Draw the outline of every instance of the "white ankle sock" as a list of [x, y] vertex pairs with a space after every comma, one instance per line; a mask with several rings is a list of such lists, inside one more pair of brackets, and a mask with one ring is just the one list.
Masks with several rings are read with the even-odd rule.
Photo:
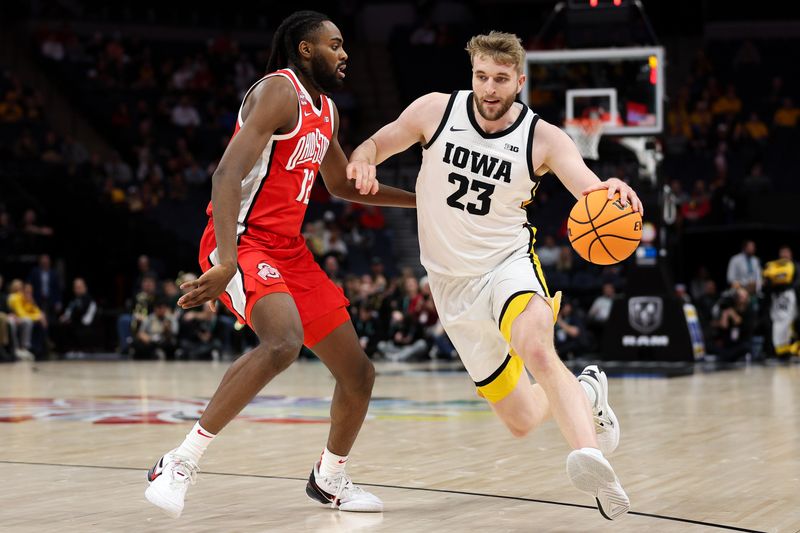
[[593, 409], [596, 404], [597, 400], [597, 393], [595, 389], [588, 383], [584, 381], [579, 382], [583, 388], [589, 400], [590, 405]]
[[340, 456], [332, 453], [326, 447], [321, 457], [319, 471], [320, 475], [324, 477], [328, 477], [343, 472], [345, 469], [346, 463], [348, 459], [348, 456]]
[[591, 455], [594, 457], [599, 459], [604, 457], [601, 451], [602, 450], [596, 449], [598, 448], [584, 447], [586, 448], [581, 448], [580, 451]]
[[197, 463], [200, 459], [213, 439], [217, 436], [203, 429], [198, 421], [187, 435], [184, 442], [173, 452], [177, 454], [191, 459]]

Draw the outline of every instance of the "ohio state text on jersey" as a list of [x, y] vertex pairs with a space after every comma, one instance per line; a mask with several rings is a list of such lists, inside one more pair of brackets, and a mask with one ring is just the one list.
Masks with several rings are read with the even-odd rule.
[[[308, 92], [291, 69], [283, 69], [267, 75], [252, 86], [243, 99], [233, 137], [243, 125], [242, 108], [245, 100], [256, 85], [271, 77], [281, 76], [289, 80], [296, 90], [299, 106], [297, 124], [291, 132], [284, 134], [273, 134], [252, 169], [242, 181], [242, 194], [237, 222], [237, 238], [246, 233], [267, 232], [291, 237], [299, 235], [313, 184], [330, 143], [334, 128], [334, 113], [332, 100], [324, 95], [320, 95], [320, 109], [315, 106]], [[207, 214], [212, 217], [212, 204], [208, 203]]]

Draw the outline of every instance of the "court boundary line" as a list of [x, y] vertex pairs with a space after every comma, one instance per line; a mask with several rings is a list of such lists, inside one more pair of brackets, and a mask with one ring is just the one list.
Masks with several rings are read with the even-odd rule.
[[[359, 482], [358, 485], [364, 486], [439, 493], [471, 496], [519, 501], [552, 505], [597, 510], [595, 506], [515, 496], [503, 495], [446, 489], [441, 489], [422, 487], [410, 487], [398, 485], [393, 485]], [[635, 511], [630, 511], [626, 514], [663, 520], [679, 522], [747, 533], [766, 533], [768, 532], [727, 525], [669, 516]], [[0, 464], [6, 464], [40, 466], [46, 466], [116, 470], [125, 470], [146, 472], [147, 468], [77, 464], [0, 460]], [[258, 474], [246, 474], [223, 472], [203, 471], [202, 474], [206, 475], [285, 480], [307, 482], [307, 478]]]

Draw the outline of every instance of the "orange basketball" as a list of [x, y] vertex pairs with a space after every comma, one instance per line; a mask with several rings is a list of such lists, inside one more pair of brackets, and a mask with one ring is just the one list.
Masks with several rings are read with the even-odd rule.
[[578, 200], [572, 209], [568, 221], [568, 237], [573, 248], [582, 258], [594, 264], [603, 265], [615, 264], [629, 257], [638, 246], [641, 238], [642, 230], [642, 222], [641, 215], [633, 210], [630, 204], [623, 207], [617, 192], [612, 200], [607, 198], [608, 192], [606, 189], [594, 191]]

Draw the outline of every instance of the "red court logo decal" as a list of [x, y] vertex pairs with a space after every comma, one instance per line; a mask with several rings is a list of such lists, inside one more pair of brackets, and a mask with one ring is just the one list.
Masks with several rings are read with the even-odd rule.
[[[97, 424], [173, 424], [194, 423], [203, 413], [209, 398], [186, 397], [180, 398], [164, 396], [138, 396], [110, 395], [102, 396], [40, 398], [0, 397], [0, 427], [4, 423], [25, 423], [65, 421], [76, 421]], [[397, 398], [372, 398], [367, 418], [371, 420], [382, 420], [434, 422], [452, 419], [467, 419], [491, 416], [491, 412], [483, 400], [420, 401]], [[323, 397], [259, 396], [252, 400], [238, 416], [237, 420], [253, 423], [301, 424], [329, 424], [330, 398]]]

